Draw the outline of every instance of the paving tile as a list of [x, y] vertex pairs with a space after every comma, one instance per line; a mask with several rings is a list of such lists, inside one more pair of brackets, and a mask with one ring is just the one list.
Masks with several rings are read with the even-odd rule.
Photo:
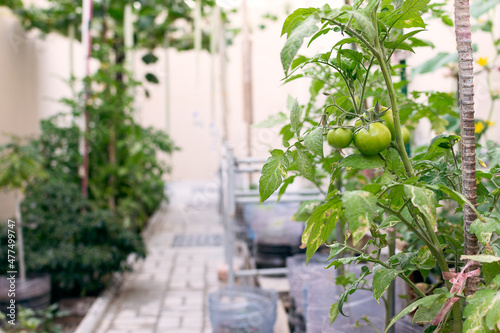
[[[216, 290], [219, 284], [217, 278], [217, 264], [224, 261], [223, 247], [170, 247], [177, 233], [199, 234], [202, 229], [204, 233], [217, 234], [224, 234], [216, 206], [216, 196], [199, 196], [205, 192], [203, 186], [194, 190], [191, 186], [173, 185], [170, 204], [164, 204], [152, 219], [145, 232], [145, 240], [148, 253], [147, 259], [134, 262], [134, 271], [126, 275], [123, 285], [112, 301], [95, 333], [199, 333], [212, 332], [206, 302], [207, 293]], [[193, 200], [197, 198], [204, 201], [198, 204]]]

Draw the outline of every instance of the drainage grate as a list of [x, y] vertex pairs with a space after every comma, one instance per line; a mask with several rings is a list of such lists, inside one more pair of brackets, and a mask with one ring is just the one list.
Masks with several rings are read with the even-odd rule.
[[186, 247], [207, 246], [221, 246], [222, 244], [223, 238], [221, 234], [176, 234], [172, 246], [173, 247]]

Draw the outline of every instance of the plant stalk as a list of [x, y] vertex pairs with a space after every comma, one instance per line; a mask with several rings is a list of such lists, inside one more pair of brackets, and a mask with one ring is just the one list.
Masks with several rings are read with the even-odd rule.
[[[475, 162], [475, 137], [474, 114], [473, 53], [471, 43], [471, 33], [469, 0], [455, 0], [455, 28], [458, 56], [459, 74], [459, 101], [461, 124], [462, 175], [462, 192], [467, 199], [476, 207], [477, 191]], [[464, 246], [466, 255], [474, 255], [478, 253], [479, 249], [477, 237], [470, 233], [470, 225], [476, 220], [476, 215], [472, 208], [465, 204], [463, 210]], [[465, 295], [472, 295], [477, 291], [479, 282], [479, 277], [471, 277], [466, 280]], [[479, 268], [478, 262], [474, 262], [466, 271], [471, 271]]]
[[374, 54], [378, 61], [387, 87], [389, 96], [391, 103], [391, 107], [393, 114], [393, 118], [395, 134], [395, 139], [399, 153], [408, 176], [411, 177], [414, 175], [414, 171], [405, 148], [404, 142], [402, 136], [401, 126], [401, 122], [399, 116], [399, 111], [396, 98], [396, 93], [392, 81], [391, 73], [389, 68], [385, 60], [378, 36], [375, 39], [375, 46], [378, 52]]

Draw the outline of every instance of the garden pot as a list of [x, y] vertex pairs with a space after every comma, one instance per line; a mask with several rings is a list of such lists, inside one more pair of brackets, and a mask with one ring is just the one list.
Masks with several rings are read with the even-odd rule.
[[29, 308], [35, 310], [39, 310], [44, 309], [50, 305], [51, 291], [51, 282], [50, 275], [29, 276], [23, 283], [17, 276], [15, 282], [15, 297], [9, 297], [9, 289], [11, 289], [11, 285], [9, 280], [7, 280], [7, 276], [3, 276], [0, 276], [0, 306], [3, 312], [12, 300], [10, 299], [15, 299], [15, 304], [24, 308]]
[[276, 317], [277, 293], [273, 291], [269, 291], [253, 287], [227, 287], [219, 290], [209, 295], [208, 299], [209, 303], [210, 318], [214, 333], [233, 333], [235, 332], [248, 333], [258, 332], [263, 333], [272, 333]]

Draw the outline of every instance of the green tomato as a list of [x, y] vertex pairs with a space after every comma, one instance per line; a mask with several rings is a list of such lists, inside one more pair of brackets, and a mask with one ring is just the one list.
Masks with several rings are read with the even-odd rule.
[[339, 129], [334, 129], [329, 131], [327, 135], [327, 140], [330, 146], [341, 149], [346, 147], [349, 146], [352, 141], [352, 131], [348, 129], [344, 128], [337, 128]]
[[409, 130], [406, 126], [402, 126], [402, 135], [405, 146], [406, 145], [410, 142], [410, 139], [411, 135]]
[[388, 148], [391, 142], [391, 132], [384, 124], [380, 123], [374, 123], [368, 126], [368, 130], [365, 128], [363, 128], [354, 134], [354, 144], [362, 154], [369, 156], [377, 155], [379, 153]]
[[391, 133], [391, 140], [395, 140], [395, 130], [393, 118], [393, 114], [392, 110], [385, 107], [381, 107], [381, 111], [383, 111], [387, 110], [381, 117], [381, 119], [386, 123], [384, 123]]

